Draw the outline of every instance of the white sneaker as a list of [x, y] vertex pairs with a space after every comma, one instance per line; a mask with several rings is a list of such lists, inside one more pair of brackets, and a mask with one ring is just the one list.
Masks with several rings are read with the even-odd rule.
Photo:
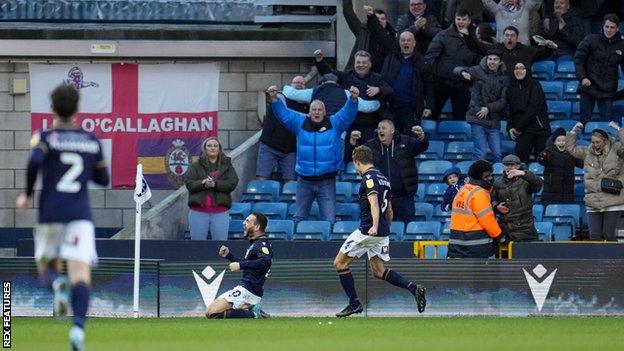
[[85, 334], [83, 329], [75, 325], [70, 329], [69, 337], [70, 345], [70, 350], [73, 351], [84, 351], [84, 342]]
[[69, 282], [65, 276], [60, 276], [55, 279], [52, 285], [54, 293], [54, 297], [53, 314], [56, 317], [64, 317], [68, 315], [69, 309], [69, 294], [70, 286]]

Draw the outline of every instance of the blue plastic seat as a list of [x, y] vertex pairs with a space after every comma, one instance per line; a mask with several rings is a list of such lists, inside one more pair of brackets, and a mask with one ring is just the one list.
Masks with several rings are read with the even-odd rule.
[[[583, 183], [584, 181], [584, 169], [579, 167], [575, 167], [574, 172], [575, 182], [578, 183]], [[577, 145], [581, 144], [577, 142]]]
[[288, 211], [288, 204], [284, 202], [258, 202], [253, 204], [253, 212], [259, 212], [264, 214], [267, 218], [272, 219], [285, 219]]
[[447, 144], [446, 151], [444, 155], [444, 159], [449, 160], [463, 160], [472, 159], [474, 149], [474, 145], [472, 141], [452, 141]]
[[359, 220], [359, 204], [355, 203], [336, 203], [336, 221], [355, 221]]
[[584, 182], [577, 182], [579, 183], [575, 183], [574, 190], [574, 198], [575, 202], [582, 203], [584, 202], [585, 190], [585, 186]]
[[329, 240], [329, 236], [331, 225], [331, 223], [327, 221], [302, 221], [297, 224], [297, 229], [293, 236], [293, 240]]
[[341, 176], [342, 181], [349, 182], [359, 182], [361, 179], [361, 177], [357, 171], [353, 162], [348, 162], [350, 163], [347, 163], [345, 168], [345, 172], [342, 173], [342, 178]]
[[402, 241], [404, 237], [405, 228], [405, 224], [402, 222], [398, 221], [394, 221], [391, 223], [390, 230], [390, 234], [389, 236], [390, 240], [395, 241]]
[[558, 100], [563, 99], [564, 87], [563, 82], [559, 81], [540, 81], [542, 88], [547, 99], [552, 100]]
[[448, 187], [449, 186], [445, 183], [431, 183], [427, 188], [427, 190], [425, 196], [425, 201], [428, 202], [435, 202], [437, 203], [442, 201], [443, 200], [443, 196]]
[[575, 80], [571, 80], [567, 82], [566, 83], [564, 89], [564, 99], [567, 100], [572, 100], [577, 101], [580, 97], [578, 91], [579, 82]]
[[419, 160], [438, 160], [443, 158], [445, 145], [443, 141], [429, 141], [429, 146], [427, 150], [415, 157]]
[[572, 80], [576, 80], [576, 72], [575, 65], [573, 61], [563, 60], [559, 61], [558, 59], [557, 69], [554, 75], [554, 79]]
[[335, 192], [336, 198], [336, 202], [340, 202], [345, 203], [351, 202], [352, 192], [352, 188], [351, 183], [347, 182], [336, 182], [336, 187]]
[[[308, 220], [320, 220], [320, 209], [318, 203], [315, 201], [313, 201], [310, 211], [308, 215]], [[295, 213], [297, 204], [293, 202], [288, 208], [288, 217], [289, 219], [293, 217]]]
[[361, 184], [361, 182], [356, 182], [358, 183], [351, 183], [352, 194], [352, 198], [351, 202], [358, 202], [359, 200], [359, 191]]
[[551, 130], [553, 131], [558, 128], [562, 128], [567, 132], [571, 130], [578, 122], [577, 120], [569, 120], [565, 119], [567, 120], [554, 120], [550, 122]]
[[437, 126], [437, 122], [433, 120], [422, 120], [420, 125], [430, 141], [436, 138], [435, 134]]
[[466, 141], [470, 140], [471, 136], [471, 129], [470, 125], [466, 122], [462, 121], [443, 121], [438, 124], [436, 132], [436, 137], [440, 140], [451, 140]]
[[500, 144], [501, 146], [501, 151], [502, 155], [513, 154], [515, 151], [516, 142], [512, 140], [501, 140]]
[[454, 165], [449, 161], [443, 160], [432, 160], [428, 161], [421, 162], [418, 168], [418, 172], [421, 180], [428, 182], [440, 182], [445, 171]]
[[552, 240], [553, 232], [553, 223], [551, 222], [535, 222], [535, 227], [538, 233], [538, 236], [540, 240], [545, 241], [550, 241]]
[[619, 136], [617, 131], [612, 128], [608, 127], [609, 122], [597, 121], [590, 121], [585, 124], [585, 129], [584, 127], [583, 135], [584, 139], [590, 140], [590, 134], [593, 130], [598, 129], [602, 129], [617, 140], [619, 140]]
[[404, 236], [404, 240], [414, 241], [419, 240], [435, 240], [439, 239], [440, 235], [440, 230], [441, 226], [440, 222], [434, 221], [414, 221], [409, 223], [408, 224]]
[[279, 196], [280, 190], [280, 186], [279, 182], [271, 180], [251, 180], [247, 185], [246, 189], [242, 195], [242, 202], [277, 202]]
[[443, 223], [442, 229], [440, 235], [440, 240], [449, 240], [450, 234], [450, 221]]
[[418, 183], [418, 186], [416, 194], [416, 201], [421, 201], [421, 202], [425, 200], [426, 186], [426, 184], [424, 183]]
[[267, 227], [265, 231], [267, 236], [271, 239], [288, 240], [292, 240], [294, 232], [294, 222], [291, 220], [269, 220]]
[[450, 99], [447, 99], [447, 100], [445, 103], [441, 112], [441, 116], [445, 117], [449, 117], [452, 116], [452, 103]]
[[502, 163], [498, 162], [493, 164], [493, 174], [495, 178], [498, 177], [502, 176], [504, 169], [504, 167]]
[[549, 81], [553, 80], [555, 68], [555, 61], [538, 61], [540, 62], [535, 62], [532, 66], [533, 77], [542, 80], [547, 80]]
[[251, 203], [250, 203], [233, 202], [231, 206], [229, 211], [230, 219], [235, 220], [244, 220], [251, 212]]
[[243, 220], [235, 220], [231, 219], [229, 223], [228, 232], [228, 239], [240, 239], [244, 238], [243, 233]]
[[547, 103], [548, 115], [550, 119], [570, 119], [572, 112], [572, 105], [570, 101], [548, 100]]
[[296, 196], [297, 182], [295, 181], [287, 181], [283, 186], [280, 196], [279, 201], [288, 203], [292, 203], [296, 201]]
[[468, 174], [469, 167], [475, 162], [472, 160], [466, 160], [464, 161], [456, 162], [455, 167], [459, 168], [462, 174]]
[[580, 228], [580, 206], [576, 204], [551, 204], [546, 207], [543, 219], [545, 221], [549, 219], [554, 223], [554, 236], [555, 240], [569, 240], [574, 233], [576, 228]]
[[543, 186], [539, 191], [539, 192], [533, 194], [533, 199], [534, 203], [540, 203], [541, 201], [543, 190]]
[[439, 204], [435, 206], [434, 213], [432, 219], [432, 220], [441, 222], [442, 223], [446, 222], [450, 222], [451, 215], [451, 211], [443, 211], [440, 204]]
[[529, 165], [529, 171], [541, 177], [542, 175], [543, 177], [544, 170], [544, 166], [536, 162], [531, 162]]
[[415, 212], [416, 220], [421, 221], [431, 221], [434, 211], [434, 207], [432, 204], [421, 202], [417, 202], [413, 205], [415, 205]]
[[543, 213], [544, 209], [543, 205], [539, 204], [535, 204], [537, 205], [533, 205], [533, 215], [536, 222], [538, 221], [542, 221], [543, 217]]
[[359, 221], [338, 221], [340, 222], [335, 222], [332, 233], [330, 235], [330, 240], [343, 240], [347, 238], [351, 233], [357, 229], [359, 225]]

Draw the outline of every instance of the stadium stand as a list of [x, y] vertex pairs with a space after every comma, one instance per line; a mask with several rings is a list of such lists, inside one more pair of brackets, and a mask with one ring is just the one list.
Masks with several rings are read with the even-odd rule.
[[297, 224], [297, 229], [293, 236], [293, 240], [322, 240], [326, 241], [329, 240], [329, 235], [331, 228], [331, 223], [327, 221], [302, 221]]

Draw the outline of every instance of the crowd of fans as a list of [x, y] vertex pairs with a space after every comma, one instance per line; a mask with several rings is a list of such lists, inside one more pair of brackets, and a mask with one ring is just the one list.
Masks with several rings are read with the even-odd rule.
[[[316, 87], [307, 90], [304, 76], [295, 76], [290, 86], [268, 88], [267, 116], [264, 121], [256, 170], [258, 179], [267, 179], [276, 168], [284, 180], [297, 180], [295, 223], [307, 219], [314, 199], [318, 202], [322, 220], [335, 221], [335, 178], [350, 160], [352, 148], [365, 143], [374, 151], [374, 163], [391, 182], [395, 218], [408, 222], [414, 219], [414, 197], [419, 183], [415, 157], [429, 148], [428, 137], [420, 126], [423, 119], [439, 120], [447, 100], [451, 100], [453, 120], [465, 121], [470, 125], [474, 160], [502, 161], [505, 166], [504, 177], [493, 182], [487, 165], [480, 163], [474, 171], [477, 178], [467, 177], [457, 169], [449, 169], [443, 179], [450, 186], [443, 202], [445, 209], [455, 211], [454, 196], [463, 189], [461, 185], [480, 186], [490, 183], [492, 208], [499, 216], [498, 225], [508, 239], [519, 241], [537, 240], [532, 213], [532, 195], [543, 188], [542, 202], [546, 204], [574, 202], [574, 167], [584, 167], [585, 201], [589, 217], [589, 230], [591, 239], [615, 240], [615, 227], [624, 209], [624, 193], [616, 192], [622, 186], [624, 153], [621, 142], [600, 129], [591, 131], [591, 145], [576, 146], [576, 139], [597, 105], [601, 121], [614, 121], [613, 103], [624, 95], [617, 91], [620, 69], [624, 70], [624, 42], [619, 31], [620, 18], [612, 12], [602, 16], [600, 32], [589, 34], [592, 21], [607, 9], [622, 14], [624, 5], [616, 1], [526, 0], [446, 0], [410, 0], [408, 8], [394, 26], [382, 10], [365, 5], [366, 21], [362, 23], [355, 14], [352, 0], [343, 0], [344, 16], [356, 40], [345, 70], [335, 70], [319, 49], [313, 53], [314, 63], [322, 76]], [[571, 130], [551, 130], [545, 94], [539, 81], [532, 77], [531, 66], [538, 60], [563, 58], [574, 61], [579, 88], [581, 121]], [[229, 205], [229, 197], [219, 195], [220, 191], [232, 191], [233, 177], [224, 186], [217, 186], [228, 164], [220, 153], [216, 160], [207, 142], [205, 153], [195, 166], [197, 179], [189, 180], [187, 186], [192, 195], [190, 222], [196, 224], [219, 219], [218, 213]], [[507, 120], [507, 133], [516, 143], [513, 155], [502, 155], [500, 123]], [[532, 159], [544, 166], [544, 180], [527, 170], [526, 164]], [[610, 126], [619, 131], [617, 122]], [[488, 22], [494, 20], [496, 31]]]

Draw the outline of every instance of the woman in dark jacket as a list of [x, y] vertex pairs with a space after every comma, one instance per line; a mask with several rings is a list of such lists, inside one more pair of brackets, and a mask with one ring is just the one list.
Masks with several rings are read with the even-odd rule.
[[554, 203], [574, 203], [574, 167], [583, 168], [583, 160], [575, 158], [565, 150], [565, 140], [566, 132], [563, 128], [559, 128], [554, 131], [552, 136], [548, 141], [545, 150], [539, 156], [537, 160], [540, 164], [544, 166], [544, 186], [541, 201], [544, 206]]
[[527, 74], [527, 67], [522, 63], [517, 63], [514, 67], [513, 77], [510, 81], [507, 90], [507, 99], [509, 106], [509, 117], [507, 127], [510, 138], [516, 141], [516, 145], [514, 154], [518, 156], [523, 163], [528, 163], [531, 153], [537, 158], [540, 152], [544, 150], [546, 142], [551, 133], [550, 126], [548, 119], [546, 99], [540, 83]]
[[192, 240], [205, 240], [209, 231], [212, 240], [227, 240], [229, 225], [229, 211], [232, 201], [230, 193], [236, 188], [239, 180], [230, 158], [225, 155], [217, 138], [209, 137], [202, 144], [202, 155], [189, 168], [186, 186], [189, 192], [189, 198], [188, 202], [189, 208], [189, 227]]

